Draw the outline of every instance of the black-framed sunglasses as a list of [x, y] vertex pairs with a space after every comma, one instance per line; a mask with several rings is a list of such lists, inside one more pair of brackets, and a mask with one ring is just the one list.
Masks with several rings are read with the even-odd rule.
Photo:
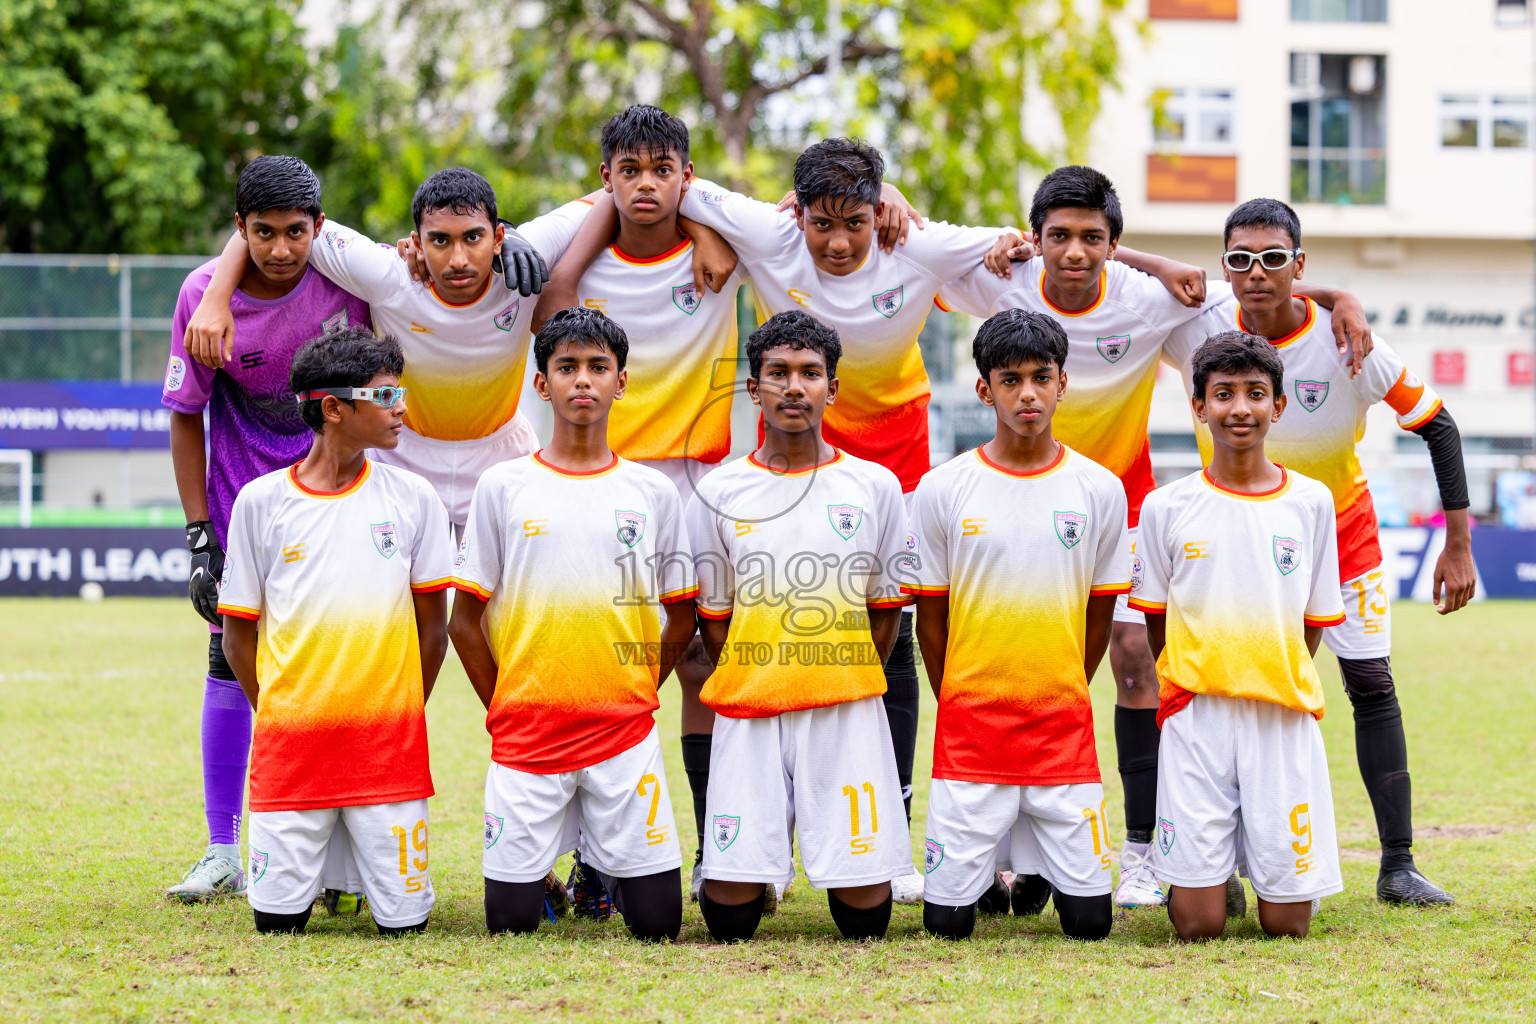
[[1256, 253], [1243, 250], [1235, 250], [1224, 252], [1222, 258], [1224, 265], [1233, 272], [1242, 273], [1249, 271], [1256, 258], [1265, 270], [1273, 271], [1282, 269], [1292, 263], [1304, 250], [1298, 247], [1290, 249], [1271, 249]]
[[370, 400], [387, 409], [393, 409], [396, 404], [405, 400], [407, 390], [406, 386], [387, 386], [374, 388], [327, 388], [302, 393], [296, 396], [297, 402], [301, 403], [307, 400], [323, 398], [328, 395], [347, 400]]

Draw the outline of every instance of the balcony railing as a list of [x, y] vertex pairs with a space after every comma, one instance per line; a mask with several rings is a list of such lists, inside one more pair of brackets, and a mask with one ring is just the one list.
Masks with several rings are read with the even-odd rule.
[[1385, 203], [1386, 167], [1385, 150], [1380, 148], [1321, 148], [1293, 147], [1291, 151], [1291, 198], [1293, 202], [1379, 205]]

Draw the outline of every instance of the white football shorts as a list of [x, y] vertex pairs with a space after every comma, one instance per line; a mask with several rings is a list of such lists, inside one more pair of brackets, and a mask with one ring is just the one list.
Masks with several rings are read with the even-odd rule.
[[709, 831], [704, 843], [702, 877], [726, 881], [786, 884], [794, 877], [793, 836], [798, 832], [802, 863], [811, 885], [826, 889], [878, 884], [909, 874], [913, 869], [905, 814], [883, 700], [878, 696], [760, 719], [716, 716], [706, 808]]
[[482, 474], [494, 465], [530, 454], [541, 446], [529, 420], [520, 412], [504, 425], [486, 437], [461, 441], [446, 441], [425, 437], [406, 427], [402, 429], [396, 449], [369, 449], [369, 457], [386, 464], [399, 466], [420, 475], [430, 483], [447, 509], [450, 521], [462, 527], [467, 520], [474, 490]]
[[1345, 621], [1339, 625], [1323, 629], [1323, 641], [1337, 657], [1360, 660], [1389, 657], [1391, 652], [1391, 620], [1390, 599], [1386, 589], [1384, 568], [1379, 567], [1341, 585], [1341, 594], [1346, 614]]
[[976, 902], [992, 883], [1003, 836], [1010, 838], [1007, 854], [1014, 872], [1043, 875], [1057, 890], [1072, 896], [1096, 896], [1111, 893], [1110, 850], [1102, 784], [1098, 783], [1021, 786], [934, 779], [930, 788], [925, 847], [924, 901], [946, 906], [965, 906]]
[[426, 798], [393, 803], [304, 810], [253, 812], [250, 816], [248, 901], [253, 908], [269, 913], [297, 914], [309, 907], [323, 888], [365, 893], [374, 922], [388, 928], [412, 926], [425, 921], [436, 900], [428, 871], [428, 804]]
[[1130, 527], [1129, 531], [1131, 554], [1131, 591], [1117, 595], [1113, 621], [1145, 626], [1146, 622], [1145, 615], [1141, 612], [1130, 608], [1128, 604], [1129, 597], [1141, 589], [1143, 580], [1143, 564], [1138, 551], [1138, 541], [1139, 527]]
[[581, 770], [546, 775], [523, 772], [492, 762], [485, 781], [484, 877], [507, 882], [530, 882], [544, 878], [562, 854], [574, 850], [580, 833], [582, 858], [600, 872], [618, 878], [638, 877], [680, 867], [682, 863], [657, 730], [654, 726], [645, 739], [627, 750]]
[[1197, 694], [1187, 705], [1164, 720], [1159, 751], [1154, 871], [1159, 879], [1177, 886], [1202, 887], [1222, 884], [1241, 861], [1257, 895], [1268, 902], [1303, 902], [1343, 891], [1326, 753], [1317, 721], [1309, 714], [1264, 701]]

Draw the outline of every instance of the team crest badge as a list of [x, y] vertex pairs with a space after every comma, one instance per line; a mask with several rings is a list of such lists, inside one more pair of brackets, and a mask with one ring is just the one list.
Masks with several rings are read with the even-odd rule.
[[924, 870], [925, 874], [931, 874], [942, 863], [944, 856], [944, 845], [930, 838], [925, 838], [925, 849]]
[[371, 525], [373, 543], [380, 554], [387, 559], [397, 552], [398, 547], [395, 524], [391, 522], [377, 523]]
[[342, 308], [321, 323], [321, 334], [336, 330], [346, 329], [349, 325], [349, 320], [347, 310]]
[[712, 822], [711, 835], [718, 849], [722, 852], [732, 845], [739, 832], [741, 819], [739, 816], [715, 815]]
[[1097, 339], [1097, 348], [1101, 356], [1109, 363], [1117, 363], [1126, 353], [1130, 348], [1131, 339], [1130, 335], [1101, 337]]
[[1177, 838], [1173, 824], [1165, 818], [1159, 818], [1157, 824], [1157, 843], [1164, 856], [1168, 856]]
[[672, 289], [672, 299], [675, 306], [687, 315], [691, 316], [696, 312], [700, 305], [699, 297], [692, 282], [684, 285], [676, 286]]
[[876, 311], [888, 319], [900, 311], [904, 303], [904, 285], [900, 287], [873, 295], [872, 302]]
[[1299, 564], [1302, 545], [1297, 540], [1275, 536], [1273, 540], [1273, 554], [1276, 565], [1283, 575], [1289, 575]]
[[521, 300], [517, 299], [494, 317], [494, 323], [496, 327], [504, 331], [511, 331], [519, 313]]
[[494, 815], [487, 811], [484, 815], [484, 848], [488, 850], [494, 846], [502, 833], [504, 825], [504, 818]]
[[1059, 540], [1068, 550], [1074, 547], [1081, 541], [1086, 525], [1087, 518], [1085, 514], [1069, 511], [1056, 511], [1054, 515], [1055, 530]]
[[1323, 405], [1328, 395], [1330, 386], [1329, 382], [1321, 381], [1296, 380], [1294, 385], [1298, 402], [1309, 412], [1317, 411]]
[[628, 547], [632, 548], [643, 538], [646, 516], [640, 513], [627, 510], [615, 510], [615, 515], [618, 539]]
[[249, 858], [249, 864], [250, 882], [257, 882], [263, 877], [268, 864], [269, 857], [267, 853], [252, 849]]
[[863, 509], [859, 507], [850, 505], [828, 505], [828, 512], [829, 520], [834, 530], [845, 540], [850, 540], [857, 531], [862, 521]]

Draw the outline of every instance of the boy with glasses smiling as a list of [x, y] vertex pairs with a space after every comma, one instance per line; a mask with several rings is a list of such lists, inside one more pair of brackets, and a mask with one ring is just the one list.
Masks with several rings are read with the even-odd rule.
[[[1354, 377], [1348, 361], [1333, 347], [1331, 314], [1310, 299], [1292, 294], [1306, 264], [1296, 212], [1276, 199], [1253, 199], [1234, 210], [1225, 225], [1223, 264], [1233, 294], [1169, 337], [1165, 351], [1183, 365], [1187, 385], [1193, 381], [1189, 355], [1209, 335], [1236, 329], [1268, 339], [1281, 359], [1294, 410], [1272, 426], [1265, 449], [1275, 462], [1325, 483], [1333, 495], [1337, 521], [1337, 543], [1346, 621], [1323, 632], [1323, 639], [1338, 658], [1341, 675], [1355, 714], [1357, 759], [1377, 820], [1382, 850], [1377, 898], [1395, 904], [1435, 905], [1452, 903], [1454, 898], [1418, 873], [1412, 856], [1411, 791], [1404, 732], [1390, 664], [1391, 618], [1373, 503], [1355, 450], [1371, 406], [1384, 401], [1396, 412], [1399, 426], [1417, 434], [1428, 443], [1446, 519], [1446, 542], [1435, 569], [1434, 598], [1442, 615], [1458, 609], [1471, 600], [1477, 579], [1470, 548], [1467, 486], [1457, 426], [1434, 393], [1380, 337]], [[1209, 427], [1195, 424], [1203, 461], [1209, 465], [1213, 450]]]

